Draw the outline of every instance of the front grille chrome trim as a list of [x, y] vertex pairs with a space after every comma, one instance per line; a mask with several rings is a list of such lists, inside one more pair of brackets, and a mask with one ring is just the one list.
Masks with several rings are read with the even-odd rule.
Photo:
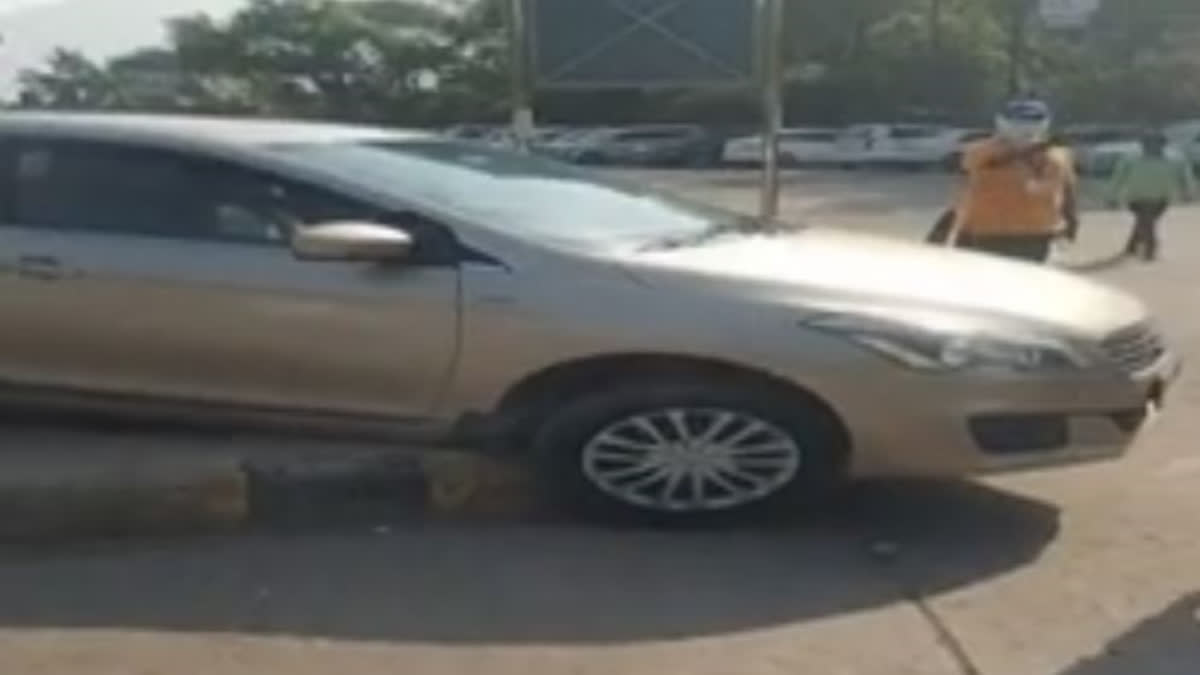
[[1160, 331], [1147, 321], [1138, 323], [1115, 331], [1103, 339], [1100, 344], [1101, 351], [1108, 360], [1123, 371], [1129, 373], [1137, 373], [1152, 367], [1167, 353], [1166, 344]]

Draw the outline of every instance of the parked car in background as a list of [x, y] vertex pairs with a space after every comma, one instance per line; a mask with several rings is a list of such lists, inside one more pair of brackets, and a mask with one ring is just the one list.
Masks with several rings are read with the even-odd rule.
[[1057, 136], [1074, 149], [1079, 150], [1089, 146], [1122, 141], [1136, 140], [1142, 132], [1142, 128], [1136, 125], [1114, 124], [1086, 124], [1065, 126], [1057, 132]]
[[[784, 129], [780, 135], [779, 142], [780, 162], [787, 166], [818, 166], [833, 163], [837, 160], [836, 144], [838, 133], [837, 129], [810, 127]], [[763, 141], [761, 134], [734, 138], [724, 144], [722, 159], [725, 163], [739, 165], [756, 165], [762, 163]]]
[[946, 167], [958, 152], [962, 139], [971, 132], [965, 129], [938, 125], [916, 124], [861, 124], [848, 127], [841, 132], [836, 140], [837, 163], [845, 168], [877, 167], [882, 168], [926, 169]]
[[[515, 129], [508, 125], [498, 127], [479, 139], [484, 143], [492, 147], [515, 149], [520, 145]], [[532, 133], [531, 142], [537, 139], [544, 132], [536, 129]]]
[[644, 166], [711, 166], [720, 160], [722, 142], [715, 134], [699, 125], [648, 125], [602, 129], [586, 133], [574, 138], [556, 154], [559, 158], [582, 164]]
[[515, 131], [509, 126], [501, 126], [494, 129], [479, 139], [483, 143], [492, 147], [514, 149], [519, 146]]
[[1143, 302], [1122, 291], [1061, 271], [938, 247], [817, 228], [766, 235], [746, 216], [606, 181], [559, 163], [416, 132], [263, 119], [5, 112], [0, 118], [0, 271], [0, 375], [7, 401], [210, 423], [386, 433], [400, 442], [519, 454], [535, 466], [547, 489], [586, 513], [687, 521], [730, 513], [801, 509], [855, 478], [956, 475], [1066, 464], [1119, 456], [1133, 444], [1179, 369]]
[[542, 155], [554, 155], [553, 149], [565, 147], [575, 138], [590, 132], [591, 128], [584, 128], [561, 126], [553, 127], [539, 127], [535, 132], [529, 143], [529, 151]]
[[443, 135], [451, 138], [463, 140], [484, 140], [493, 134], [500, 128], [498, 125], [480, 124], [462, 124], [449, 127], [443, 131]]
[[[575, 163], [579, 161], [579, 156], [592, 147], [599, 141], [618, 131], [615, 127], [582, 127], [570, 129], [548, 140], [534, 144], [532, 149], [538, 154], [561, 161]], [[593, 142], [593, 136], [599, 137]]]
[[1177, 145], [1191, 145], [1197, 142], [1200, 137], [1200, 120], [1183, 120], [1165, 125], [1163, 130], [1169, 141]]
[[991, 137], [995, 134], [993, 129], [976, 128], [965, 130], [958, 139], [956, 147], [950, 155], [945, 158], [944, 165], [945, 170], [951, 172], [962, 172], [963, 156], [968, 145]]
[[1107, 124], [1069, 125], [1056, 132], [1056, 137], [1072, 151], [1077, 170], [1084, 175], [1096, 174], [1103, 175], [1111, 172], [1120, 156], [1136, 149], [1141, 132], [1140, 128], [1133, 125]]
[[[1084, 175], [1107, 176], [1112, 174], [1121, 160], [1125, 157], [1141, 153], [1141, 141], [1137, 139], [1129, 139], [1095, 144], [1086, 146], [1076, 152], [1076, 163], [1078, 171]], [[1194, 162], [1195, 158], [1189, 156], [1189, 152], [1195, 145], [1182, 147], [1175, 144], [1169, 144], [1166, 149], [1167, 156], [1178, 158], [1185, 158]]]
[[1165, 132], [1170, 143], [1200, 171], [1200, 122], [1193, 121], [1179, 123], [1167, 126]]

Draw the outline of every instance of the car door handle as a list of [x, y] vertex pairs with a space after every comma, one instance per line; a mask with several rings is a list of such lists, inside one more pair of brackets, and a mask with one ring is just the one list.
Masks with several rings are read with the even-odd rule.
[[23, 278], [44, 281], [57, 281], [73, 275], [69, 274], [69, 270], [55, 257], [42, 255], [20, 255], [17, 260], [16, 271], [18, 276]]

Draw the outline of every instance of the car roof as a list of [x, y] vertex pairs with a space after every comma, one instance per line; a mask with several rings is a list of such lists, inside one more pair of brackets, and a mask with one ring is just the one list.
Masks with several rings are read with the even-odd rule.
[[264, 118], [200, 116], [194, 115], [3, 111], [0, 115], [0, 132], [42, 133], [114, 140], [137, 140], [194, 144], [199, 140], [230, 145], [263, 145], [306, 142], [313, 143], [373, 140], [413, 140], [436, 137], [427, 132], [319, 122]]

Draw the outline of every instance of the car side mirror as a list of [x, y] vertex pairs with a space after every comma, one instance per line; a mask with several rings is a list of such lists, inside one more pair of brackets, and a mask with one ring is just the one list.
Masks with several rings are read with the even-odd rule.
[[331, 222], [298, 229], [292, 238], [291, 247], [295, 256], [301, 260], [324, 261], [397, 261], [406, 259], [412, 252], [414, 242], [410, 234], [400, 228], [364, 222]]

